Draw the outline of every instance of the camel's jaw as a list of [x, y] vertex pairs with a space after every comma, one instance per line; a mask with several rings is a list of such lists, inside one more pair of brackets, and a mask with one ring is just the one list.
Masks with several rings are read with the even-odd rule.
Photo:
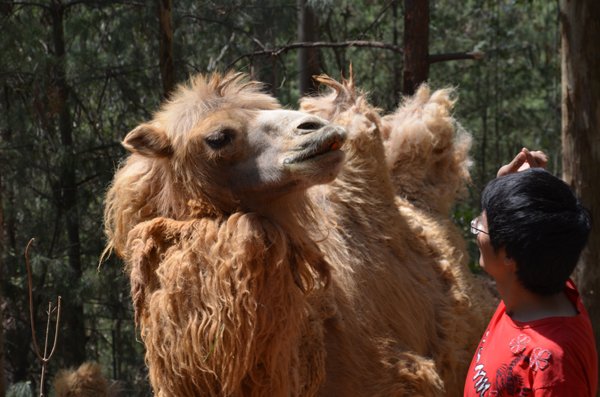
[[347, 133], [342, 127], [336, 126], [325, 126], [322, 130], [310, 135], [299, 144], [297, 148], [284, 158], [283, 163], [284, 167], [293, 172], [300, 168], [316, 166], [321, 164], [325, 166], [343, 162], [345, 155], [340, 149], [341, 149], [347, 137]]

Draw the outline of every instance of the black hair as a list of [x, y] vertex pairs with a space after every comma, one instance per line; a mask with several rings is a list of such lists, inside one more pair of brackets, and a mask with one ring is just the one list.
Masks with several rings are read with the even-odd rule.
[[515, 260], [517, 268], [517, 278], [527, 290], [539, 295], [553, 295], [561, 292], [574, 269], [587, 242], [591, 228], [591, 214], [583, 207], [567, 183], [539, 167], [493, 179], [486, 187], [482, 196], [482, 208], [486, 215], [490, 241], [495, 251], [504, 246], [507, 256]]

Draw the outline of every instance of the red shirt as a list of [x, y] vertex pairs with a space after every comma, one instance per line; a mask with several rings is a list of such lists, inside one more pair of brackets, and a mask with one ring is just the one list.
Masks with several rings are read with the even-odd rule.
[[590, 320], [573, 282], [569, 279], [565, 291], [580, 313], [573, 317], [551, 317], [529, 322], [521, 322], [511, 319], [505, 312], [505, 304], [501, 302], [492, 319], [479, 345], [470, 367], [464, 393], [464, 397], [527, 396], [578, 396], [595, 397], [598, 383], [598, 358]]

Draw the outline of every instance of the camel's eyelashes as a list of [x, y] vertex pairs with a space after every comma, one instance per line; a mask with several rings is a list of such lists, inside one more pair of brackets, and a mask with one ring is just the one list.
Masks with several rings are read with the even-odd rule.
[[230, 129], [225, 129], [220, 131], [205, 138], [206, 143], [213, 149], [221, 149], [233, 141], [234, 135], [234, 131]]
[[317, 130], [323, 127], [323, 125], [322, 123], [314, 122], [307, 122], [300, 124], [297, 128], [297, 129], [304, 130]]

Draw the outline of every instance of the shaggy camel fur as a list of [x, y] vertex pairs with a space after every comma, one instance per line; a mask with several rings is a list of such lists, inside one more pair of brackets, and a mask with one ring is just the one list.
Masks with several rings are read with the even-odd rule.
[[63, 370], [58, 373], [54, 383], [55, 393], [56, 397], [116, 397], [119, 392], [118, 384], [114, 382], [109, 383], [104, 377], [101, 372], [101, 368], [98, 364], [84, 363], [76, 370]]
[[243, 82], [240, 75], [195, 76], [189, 85], [181, 85], [152, 121], [129, 132], [122, 145], [132, 152], [117, 173], [107, 196], [105, 216], [109, 251], [114, 249], [128, 264], [137, 323], [146, 347], [151, 382], [158, 396], [457, 396], [461, 394], [470, 360], [492, 310], [469, 272], [460, 233], [448, 218], [448, 209], [467, 179], [469, 138], [449, 115], [452, 104], [447, 90], [431, 94], [424, 86], [393, 115], [383, 117], [355, 87], [353, 77], [340, 83], [324, 75], [319, 80], [334, 90], [327, 95], [302, 99], [300, 112], [284, 110], [256, 84]]

